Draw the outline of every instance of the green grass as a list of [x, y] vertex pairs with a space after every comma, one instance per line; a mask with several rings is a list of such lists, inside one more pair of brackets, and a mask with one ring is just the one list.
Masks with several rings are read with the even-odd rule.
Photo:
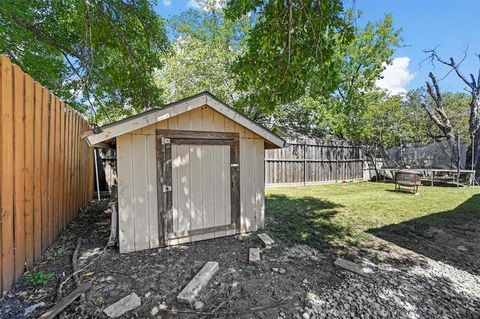
[[[326, 244], [343, 246], [350, 244], [358, 244], [372, 239], [377, 232], [386, 229], [391, 232], [405, 232], [412, 231], [412, 224], [416, 230], [431, 226], [451, 225], [455, 224], [472, 225], [473, 218], [478, 226], [480, 213], [480, 188], [430, 187], [421, 187], [418, 196], [402, 192], [395, 192], [393, 184], [373, 183], [351, 183], [334, 185], [280, 188], [267, 188], [266, 213], [274, 216], [275, 224], [269, 227], [272, 233], [282, 241], [290, 244], [297, 243], [304, 243], [318, 248]], [[400, 224], [393, 229], [388, 225]]]

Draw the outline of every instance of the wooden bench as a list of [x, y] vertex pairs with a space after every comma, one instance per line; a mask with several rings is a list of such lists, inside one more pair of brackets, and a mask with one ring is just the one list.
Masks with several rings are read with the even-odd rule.
[[401, 190], [401, 186], [412, 187], [413, 187], [413, 194], [417, 194], [418, 190], [418, 186], [421, 186], [421, 179], [422, 175], [419, 171], [402, 169], [395, 172], [394, 178], [395, 186], [395, 190]]

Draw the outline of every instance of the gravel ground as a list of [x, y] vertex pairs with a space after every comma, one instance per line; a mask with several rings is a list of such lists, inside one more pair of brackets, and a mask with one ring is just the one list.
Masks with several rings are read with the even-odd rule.
[[457, 318], [480, 318], [480, 277], [446, 264], [429, 259], [414, 255], [406, 259], [400, 258], [390, 259], [391, 262], [371, 266], [375, 273], [367, 278], [344, 271], [339, 274], [337, 284], [327, 287], [322, 287], [315, 292], [309, 292], [306, 296], [307, 305], [304, 317], [317, 318]]
[[[480, 275], [468, 267], [457, 267], [451, 263], [432, 259], [382, 240], [360, 247], [352, 247], [346, 252], [332, 246], [319, 251], [304, 245], [287, 246], [279, 242], [273, 249], [262, 251], [262, 260], [254, 264], [248, 264], [248, 248], [261, 246], [255, 234], [222, 238], [162, 249], [157, 249], [120, 255], [115, 247], [101, 253], [109, 234], [109, 213], [105, 211], [105, 203], [96, 203], [78, 217], [61, 237], [57, 239], [42, 260], [32, 268], [29, 272], [46, 271], [55, 273], [53, 279], [45, 286], [31, 287], [20, 280], [10, 293], [0, 300], [0, 318], [24, 318], [28, 306], [43, 303], [28, 316], [37, 317], [57, 302], [57, 286], [71, 271], [71, 257], [78, 237], [84, 239], [80, 254], [80, 264], [84, 265], [99, 256], [95, 262], [81, 273], [81, 281], [93, 283], [82, 308], [78, 300], [66, 309], [65, 318], [107, 318], [101, 310], [134, 291], [141, 299], [141, 306], [125, 314], [122, 318], [202, 318], [192, 308], [176, 303], [176, 296], [208, 260], [218, 261], [221, 267], [212, 280], [202, 291], [198, 299], [204, 303], [203, 312], [215, 311], [220, 318], [426, 318], [480, 318]], [[366, 278], [332, 265], [338, 256], [369, 265], [375, 272]], [[267, 230], [275, 227], [276, 223], [267, 214]], [[71, 280], [65, 287], [65, 295], [75, 288]], [[480, 248], [468, 245], [469, 250]]]

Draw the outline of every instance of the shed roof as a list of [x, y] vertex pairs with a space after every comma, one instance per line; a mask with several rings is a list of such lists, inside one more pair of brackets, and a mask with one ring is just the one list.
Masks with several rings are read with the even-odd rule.
[[168, 104], [161, 108], [157, 109], [153, 109], [142, 113], [101, 127], [99, 133], [89, 132], [86, 137], [89, 144], [93, 146], [99, 144], [135, 130], [142, 128], [203, 106], [207, 105], [234, 121], [250, 130], [265, 139], [268, 143], [270, 147], [279, 148], [285, 145], [285, 140], [261, 125], [251, 120], [225, 103], [221, 101], [209, 92], [205, 91], [196, 95]]

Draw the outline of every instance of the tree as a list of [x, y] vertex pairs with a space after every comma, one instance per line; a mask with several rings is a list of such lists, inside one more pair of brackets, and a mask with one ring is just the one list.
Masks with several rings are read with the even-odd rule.
[[[480, 171], [480, 149], [479, 151], [480, 143], [480, 67], [476, 76], [471, 72], [468, 77], [461, 71], [460, 66], [461, 62], [458, 64], [452, 56], [448, 61], [440, 57], [435, 50], [430, 50], [425, 52], [429, 54], [430, 61], [440, 63], [450, 68], [450, 72], [454, 72], [461, 81], [466, 85], [465, 90], [470, 96], [468, 107], [470, 112], [469, 119], [470, 146], [467, 155], [467, 165], [475, 168], [475, 170]], [[480, 55], [477, 56], [480, 62]], [[465, 58], [466, 56], [466, 50], [465, 52]]]
[[455, 141], [455, 136], [453, 128], [450, 119], [447, 115], [444, 106], [444, 100], [440, 90], [438, 82], [434, 74], [430, 72], [429, 76], [431, 80], [431, 83], [427, 81], [426, 84], [428, 94], [435, 103], [435, 108], [430, 107], [427, 102], [423, 101], [421, 104], [424, 109], [427, 113], [429, 117], [432, 121], [442, 133], [442, 134], [446, 139], [448, 141]]
[[316, 79], [323, 77], [322, 93], [334, 91], [338, 82], [335, 76], [324, 77], [331, 74], [335, 66], [333, 57], [338, 53], [338, 48], [347, 45], [353, 39], [353, 28], [351, 23], [345, 19], [345, 12], [341, 0], [272, 0], [268, 1], [228, 0], [226, 7], [226, 17], [235, 20], [250, 16], [254, 19], [252, 30], [248, 33], [246, 50], [234, 65], [233, 69], [239, 80], [237, 87], [242, 91], [250, 92], [246, 104], [257, 105], [265, 112], [272, 112], [276, 106], [293, 102], [306, 95]]
[[[375, 85], [385, 67], [389, 63], [396, 47], [401, 43], [400, 30], [394, 30], [392, 16], [387, 15], [383, 20], [373, 23], [369, 22], [363, 27], [356, 27], [353, 40], [346, 45], [337, 47], [335, 54], [332, 58], [333, 66], [330, 74], [325, 74], [314, 79], [306, 95], [295, 102], [279, 107], [274, 116], [279, 125], [287, 127], [303, 127], [303, 134], [332, 134], [346, 139], [363, 140], [367, 139], [370, 134], [369, 111], [383, 95]], [[351, 11], [348, 15], [348, 23], [353, 24], [355, 17]], [[333, 78], [335, 83], [334, 90], [321, 88], [326, 85], [331, 86], [333, 82], [329, 82]], [[330, 91], [327, 95], [320, 93]], [[288, 123], [290, 118], [293, 123]]]
[[[149, 1], [145, 0], [100, 1], [96, 0], [53, 0], [49, 1], [35, 0], [4, 0], [0, 8], [0, 53], [8, 55], [14, 62], [57, 95], [91, 117], [96, 122], [105, 122], [161, 105], [161, 92], [157, 87], [154, 80], [154, 71], [162, 67], [162, 58], [168, 47], [165, 22], [155, 14]], [[80, 105], [89, 104], [88, 110]]]
[[165, 101], [170, 102], [187, 97], [205, 90], [209, 91], [227, 103], [242, 110], [239, 102], [242, 92], [235, 89], [235, 79], [228, 68], [240, 56], [243, 36], [248, 31], [249, 25], [247, 20], [232, 22], [224, 19], [222, 12], [208, 11], [208, 12], [191, 9], [169, 20], [175, 39], [171, 52], [165, 60], [165, 67], [157, 73], [158, 85], [164, 88]]

